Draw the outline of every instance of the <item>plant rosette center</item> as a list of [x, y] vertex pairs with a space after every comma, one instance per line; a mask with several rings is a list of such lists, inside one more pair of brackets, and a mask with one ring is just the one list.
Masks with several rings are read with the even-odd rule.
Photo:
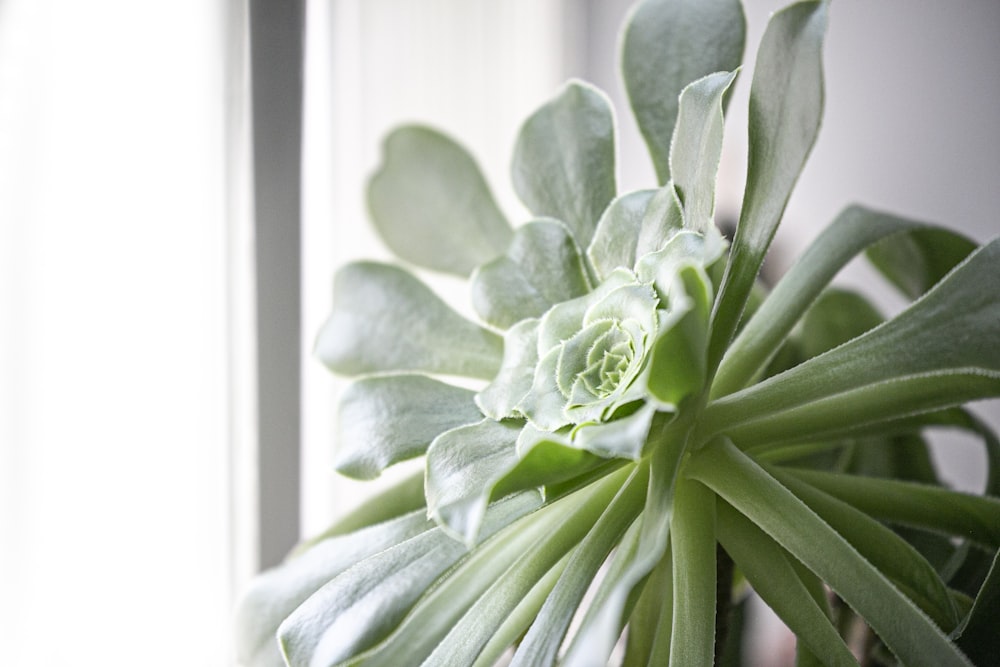
[[588, 295], [555, 306], [541, 319], [536, 344], [539, 358], [531, 388], [516, 408], [537, 428], [550, 432], [569, 425], [608, 421], [619, 407], [644, 398], [646, 389], [638, 380], [646, 367], [649, 349], [658, 329], [658, 297], [650, 285], [640, 284], [629, 271], [615, 273], [596, 290]]

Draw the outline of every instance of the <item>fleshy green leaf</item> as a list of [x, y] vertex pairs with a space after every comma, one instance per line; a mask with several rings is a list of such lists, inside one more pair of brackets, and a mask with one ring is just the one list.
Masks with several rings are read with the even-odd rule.
[[641, 510], [648, 478], [648, 467], [642, 465], [634, 471], [571, 556], [566, 568], [522, 640], [511, 663], [511, 667], [544, 667], [555, 664], [558, 651], [578, 607], [602, 564]]
[[681, 476], [677, 481], [671, 523], [670, 539], [673, 561], [673, 618], [670, 658], [670, 665], [709, 665], [714, 663], [714, 651], [716, 608], [716, 574], [715, 495], [699, 482]]
[[492, 382], [477, 395], [475, 401], [485, 415], [496, 420], [517, 416], [514, 411], [516, 407], [532, 387], [535, 367], [538, 361], [538, 320], [533, 319], [520, 322], [505, 332], [503, 361], [500, 370]]
[[643, 585], [641, 593], [629, 618], [626, 648], [622, 667], [644, 667], [668, 664], [671, 646], [673, 619], [673, 560], [669, 542], [668, 548]]
[[[429, 530], [361, 560], [321, 587], [298, 607], [280, 626], [278, 634], [282, 650], [290, 664], [333, 665], [350, 658], [384, 638], [395, 628], [415, 602], [440, 575], [467, 554], [466, 548], [438, 529]], [[483, 525], [484, 535], [490, 535], [538, 507], [538, 494], [526, 493], [495, 504], [491, 509]]]
[[932, 566], [917, 551], [898, 535], [855, 508], [799, 480], [781, 473], [779, 469], [770, 469], [772, 474], [860, 552], [872, 564], [886, 574], [895, 585], [946, 631], [951, 631], [959, 623], [958, 615], [946, 586]]
[[996, 630], [996, 622], [1000, 615], [1000, 550], [994, 557], [989, 572], [976, 597], [973, 607], [965, 621], [958, 643], [977, 664], [986, 665], [1000, 653], [1000, 634]]
[[660, 183], [665, 184], [671, 177], [669, 157], [670, 145], [678, 112], [678, 98], [685, 86], [702, 77], [715, 72], [736, 70], [741, 64], [745, 37], [745, 20], [741, 3], [736, 0], [645, 0], [637, 5], [627, 21], [621, 50], [623, 76], [630, 103], [653, 160]]
[[801, 332], [795, 338], [800, 351], [806, 359], [817, 356], [867, 332], [882, 323], [884, 319], [869, 301], [856, 292], [834, 288], [828, 288], [823, 292], [806, 313], [801, 323]]
[[492, 489], [518, 462], [516, 440], [524, 422], [498, 422], [487, 419], [474, 424], [462, 426], [442, 434], [435, 439], [427, 453], [427, 466], [426, 491], [429, 515], [446, 527], [470, 546], [475, 544]]
[[728, 441], [720, 439], [697, 451], [687, 463], [686, 474], [704, 483], [820, 577], [857, 612], [862, 616], [892, 651], [904, 664], [970, 665], [965, 656], [923, 612], [897, 590], [888, 579], [854, 549], [844, 538], [809, 509], [806, 505]]
[[239, 661], [248, 667], [279, 667], [284, 664], [276, 638], [277, 629], [284, 619], [318, 589], [357, 562], [435, 528], [422, 510], [354, 533], [325, 540], [279, 567], [266, 572], [257, 577], [238, 605], [236, 613], [236, 648]]
[[909, 526], [969, 539], [991, 550], [1000, 548], [1000, 500], [952, 491], [936, 486], [905, 481], [839, 474], [821, 471], [780, 468], [780, 474], [793, 476], [824, 492], [853, 506], [872, 517], [895, 524]]
[[358, 479], [373, 479], [391, 464], [423, 454], [432, 440], [444, 431], [481, 420], [482, 416], [475, 404], [472, 391], [454, 386], [420, 375], [400, 375], [365, 378], [350, 385], [342, 395], [339, 411], [338, 448], [335, 464], [339, 472]]
[[[763, 368], [802, 315], [840, 269], [865, 248], [883, 239], [887, 245], [905, 241], [906, 236], [927, 234], [930, 239], [952, 234], [938, 228], [928, 228], [925, 224], [858, 206], [851, 206], [842, 212], [817, 238], [781, 280], [740, 332], [727, 351], [713, 384], [712, 397], [718, 397], [742, 388]], [[956, 247], [962, 244], [961, 236], [953, 235], [943, 243]], [[956, 253], [948, 253], [953, 258]]]
[[683, 208], [673, 183], [671, 180], [654, 193], [644, 212], [641, 222], [635, 251], [636, 263], [640, 263], [645, 255], [662, 250], [683, 228], [684, 223]]
[[334, 309], [321, 329], [316, 342], [316, 355], [334, 372], [349, 375], [401, 371], [419, 371], [490, 379], [499, 369], [502, 354], [502, 339], [458, 315], [426, 286], [405, 270], [389, 265], [372, 262], [356, 262], [343, 267], [337, 274], [334, 285]]
[[729, 73], [721, 72], [708, 75], [689, 84], [681, 93], [677, 122], [670, 149], [670, 166], [673, 183], [683, 204], [685, 227], [703, 233], [714, 224], [715, 188], [723, 140], [723, 97], [738, 74], [734, 71]]
[[303, 553], [325, 539], [354, 532], [373, 525], [391, 520], [419, 509], [425, 511], [424, 479], [423, 470], [418, 470], [381, 491], [373, 494], [363, 503], [338, 519], [329, 527], [320, 534], [304, 541], [295, 548], [291, 555], [297, 555]]
[[785, 440], [805, 436], [818, 436], [841, 427], [846, 414], [854, 424], [882, 421], [1000, 394], [1000, 239], [980, 249], [899, 316], [848, 343], [753, 386], [710, 403], [703, 420], [719, 432], [727, 432], [743, 446], [770, 440]]
[[481, 172], [473, 159], [459, 144], [441, 133], [426, 127], [407, 126], [394, 130], [386, 139], [383, 148], [383, 162], [368, 185], [368, 203], [375, 227], [391, 250], [399, 257], [421, 267], [467, 276], [475, 267], [500, 255], [511, 238], [511, 228], [497, 206]]
[[817, 136], [823, 104], [823, 86], [821, 50], [826, 25], [827, 1], [819, 0], [796, 3], [773, 14], [764, 35], [758, 53], [750, 95], [748, 176], [740, 219], [713, 318], [710, 367], [714, 370], [734, 333], [757, 275], [795, 183]]
[[[605, 482], [597, 483], [594, 495], [562, 524], [548, 535], [533, 549], [517, 560], [507, 572], [493, 584], [452, 629], [426, 662], [427, 666], [460, 667], [470, 664], [488, 640], [493, 631], [508, 615], [539, 580], [566, 555], [573, 561], [577, 543], [596, 529], [595, 522], [602, 528], [601, 533], [611, 531], [612, 535], [620, 535], [641, 508], [643, 493], [642, 484], [636, 485], [627, 484], [620, 490], [622, 472], [612, 476], [619, 484]], [[601, 534], [584, 544], [605, 553], [612, 547], [608, 535]], [[600, 521], [609, 513], [614, 514], [614, 520]], [[584, 554], [583, 559], [592, 559], [595, 554]]]
[[570, 81], [557, 96], [529, 117], [522, 127], [516, 143], [512, 169], [513, 184], [519, 197], [535, 215], [556, 218], [567, 224], [581, 249], [589, 245], [599, 218], [616, 194], [614, 142], [614, 124], [610, 104], [602, 92], [584, 82]]
[[904, 294], [914, 299], [922, 295], [941, 279], [976, 248], [976, 243], [950, 230], [926, 228], [916, 230], [904, 236], [895, 237], [870, 247], [867, 252], [868, 259], [877, 268]]
[[791, 556], [752, 522], [724, 502], [718, 502], [718, 540], [761, 598], [814, 654], [825, 656], [825, 664], [849, 667], [858, 663], [832, 624], [827, 611], [820, 606], [790, 560]]
[[646, 209], [657, 190], [640, 190], [620, 196], [613, 200], [600, 219], [587, 252], [587, 256], [599, 277], [603, 279], [619, 268], [633, 269], [637, 259], [636, 251], [642, 223]]
[[[546, 539], [561, 530], [582, 531], [574, 540], [579, 540], [588, 527], [592, 526], [631, 472], [627, 466], [590, 485], [552, 502], [504, 529], [490, 540], [479, 545], [424, 596], [394, 633], [374, 650], [347, 664], [369, 667], [398, 667], [401, 655], [414, 664], [420, 664], [466, 613], [516, 561], [545, 543]], [[561, 534], [558, 539], [563, 540], [567, 535]]]
[[648, 401], [631, 414], [604, 423], [585, 423], [575, 429], [573, 435], [573, 445], [601, 457], [625, 458], [637, 461], [647, 452], [647, 437], [657, 412], [657, 404]]
[[701, 389], [705, 380], [705, 352], [708, 329], [708, 318], [712, 300], [711, 286], [704, 272], [694, 264], [681, 269], [676, 277], [682, 288], [674, 291], [684, 293], [686, 302], [682, 305], [677, 298], [673, 299], [671, 314], [680, 316], [669, 325], [662, 329], [653, 349], [647, 386], [652, 395], [667, 404], [678, 406], [681, 401]]
[[602, 594], [601, 604], [592, 608], [593, 612], [586, 616], [569, 649], [564, 664], [569, 667], [607, 663], [630, 611], [629, 602], [634, 591], [660, 561], [667, 550], [677, 474], [684, 449], [675, 432], [667, 425], [665, 431], [652, 436], [656, 443], [649, 458], [643, 460], [650, 465], [650, 483], [642, 516], [638, 543], [614, 578], [609, 577], [610, 584]]
[[510, 245], [503, 256], [479, 267], [472, 279], [472, 302], [477, 312], [485, 322], [505, 330], [521, 320], [542, 316], [552, 305], [586, 294], [590, 286], [582, 256], [570, 233], [563, 224], [555, 220], [540, 220], [530, 222], [518, 228]]

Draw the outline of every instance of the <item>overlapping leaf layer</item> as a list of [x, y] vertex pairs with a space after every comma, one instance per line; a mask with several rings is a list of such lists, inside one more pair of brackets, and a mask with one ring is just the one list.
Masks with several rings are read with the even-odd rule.
[[[614, 116], [604, 95], [586, 83], [572, 81], [525, 122], [514, 151], [513, 186], [534, 217], [512, 230], [472, 159], [456, 142], [427, 127], [404, 127], [391, 134], [369, 192], [370, 211], [385, 242], [413, 267], [469, 276], [477, 323], [458, 315], [405, 267], [367, 262], [352, 263], [336, 275], [334, 310], [316, 342], [317, 355], [335, 372], [359, 378], [343, 397], [338, 462], [341, 473], [368, 480], [396, 462], [424, 456], [426, 473], [364, 507], [255, 582], [238, 610], [240, 659], [250, 667], [360, 665], [490, 665], [506, 653], [515, 665], [604, 665], [621, 644], [623, 665], [735, 665], [739, 632], [718, 633], [751, 585], [797, 635], [799, 664], [857, 664], [858, 648], [847, 644], [854, 624], [870, 629], [863, 659], [919, 665], [967, 665], [996, 653], [1000, 635], [990, 628], [1000, 597], [1000, 441], [961, 405], [1000, 394], [1000, 240], [980, 247], [949, 231], [856, 206], [846, 210], [769, 293], [756, 283], [757, 274], [818, 130], [823, 102], [821, 55], [828, 1], [802, 1], [774, 14], [762, 41], [750, 94], [749, 170], [742, 214], [731, 244], [716, 230], [713, 214], [726, 99], [741, 64], [745, 24], [738, 0], [642, 0], [623, 31], [623, 77], [660, 181], [658, 188], [628, 193], [616, 192]], [[982, 440], [989, 466], [988, 486], [980, 496], [951, 491], [939, 482], [921, 431], [932, 426], [964, 429]], [[913, 303], [887, 323], [861, 295], [829, 287], [840, 268], [865, 250], [874, 264]], [[477, 391], [450, 385], [455, 375], [481, 380]]]

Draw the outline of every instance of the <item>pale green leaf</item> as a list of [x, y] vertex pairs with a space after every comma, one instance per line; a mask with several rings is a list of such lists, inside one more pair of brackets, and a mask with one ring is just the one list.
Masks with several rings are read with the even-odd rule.
[[599, 569], [641, 510], [648, 480], [648, 466], [640, 466], [635, 469], [579, 545], [573, 552], [564, 571], [519, 645], [510, 667], [546, 667], [555, 663], [557, 654], [575, 613]]
[[321, 541], [331, 537], [347, 534], [373, 525], [391, 520], [419, 509], [424, 510], [426, 506], [424, 491], [424, 478], [423, 471], [419, 470], [367, 498], [365, 502], [342, 516], [320, 534], [298, 544], [292, 554], [297, 556]]
[[389, 265], [372, 262], [356, 262], [339, 269], [335, 280], [333, 312], [321, 328], [315, 347], [316, 355], [334, 372], [349, 375], [401, 371], [418, 371], [492, 379], [499, 368], [502, 356], [502, 339], [457, 314], [426, 286], [405, 270]]
[[578, 81], [570, 81], [557, 96], [529, 117], [522, 127], [516, 143], [512, 168], [513, 183], [518, 196], [535, 215], [556, 218], [567, 224], [581, 249], [589, 245], [599, 218], [616, 194], [615, 173], [614, 122], [610, 105], [604, 94], [588, 84]]
[[510, 647], [517, 644], [538, 614], [540, 610], [563, 573], [571, 555], [575, 550], [570, 552], [558, 563], [542, 576], [499, 625], [486, 642], [471, 667], [494, 667], [501, 662]]
[[573, 442], [575, 446], [601, 457], [625, 458], [637, 461], [647, 452], [647, 437], [657, 411], [657, 404], [649, 402], [642, 405], [632, 413], [607, 422], [596, 423], [586, 422], [573, 430]]
[[499, 422], [486, 419], [477, 423], [459, 427], [437, 437], [427, 452], [426, 465], [426, 495], [429, 515], [470, 546], [476, 543], [484, 514], [493, 488], [520, 461], [516, 449], [517, 436], [523, 425], [521, 421]]
[[684, 452], [683, 443], [668, 424], [665, 431], [651, 435], [655, 440], [651, 456], [642, 461], [650, 466], [650, 483], [642, 516], [638, 543], [628, 559], [620, 565], [620, 570], [602, 593], [600, 605], [592, 607], [593, 613], [588, 613], [568, 650], [564, 665], [568, 667], [606, 664], [630, 612], [629, 606], [634, 590], [663, 558], [667, 548], [674, 505], [674, 490], [681, 458]]
[[904, 664], [953, 665], [967, 667], [971, 664], [962, 653], [928, 617], [908, 598], [900, 594], [893, 584], [839, 534], [764, 470], [726, 440], [718, 439], [694, 453], [685, 469], [687, 475], [704, 483], [826, 582], [853, 609], [862, 616], [892, 651]]
[[661, 250], [683, 229], [684, 223], [683, 207], [672, 181], [667, 183], [654, 193], [646, 208], [641, 221], [635, 252], [637, 265], [644, 256]]
[[669, 664], [677, 667], [714, 664], [714, 656], [716, 609], [716, 575], [715, 494], [699, 482], [681, 475], [677, 481], [674, 496], [674, 509], [671, 517], [670, 540], [673, 563], [673, 609]]
[[238, 604], [235, 617], [237, 658], [247, 667], [280, 667], [284, 664], [276, 637], [277, 630], [282, 621], [317, 590], [357, 562], [433, 529], [435, 525], [426, 518], [425, 512], [419, 511], [353, 533], [321, 541], [305, 552], [281, 565], [258, 576]]
[[755, 385], [710, 403], [702, 420], [713, 432], [730, 434], [742, 447], [764, 442], [822, 435], [842, 428], [845, 420], [856, 425], [888, 420], [1000, 394], [1000, 241], [995, 241], [972, 254], [948, 276], [896, 318], [843, 345]]
[[685, 228], [704, 233], [714, 225], [715, 188], [723, 140], [723, 98], [736, 77], [737, 71], [727, 73], [721, 72], [708, 75], [691, 83], [685, 87], [680, 96], [678, 116], [670, 150], [670, 172], [675, 189], [683, 205]]
[[432, 440], [445, 431], [481, 420], [482, 416], [475, 404], [472, 391], [418, 375], [368, 377], [357, 381], [347, 388], [341, 398], [337, 436], [338, 445], [335, 466], [340, 473], [359, 479], [373, 479], [391, 464], [423, 454]]
[[714, 370], [736, 329], [752, 287], [796, 181], [818, 133], [823, 104], [823, 84], [821, 54], [828, 4], [825, 0], [797, 2], [775, 13], [768, 24], [759, 49], [750, 93], [748, 174], [741, 215], [713, 317], [710, 366]]
[[752, 522], [723, 501], [718, 506], [718, 538], [723, 547], [762, 599], [813, 653], [826, 657], [825, 664], [843, 667], [849, 667], [858, 663], [832, 624], [826, 610], [818, 604], [791, 562], [788, 554]]
[[477, 313], [486, 322], [504, 330], [522, 320], [541, 316], [553, 305], [583, 295], [589, 291], [590, 286], [582, 256], [570, 233], [563, 224], [555, 220], [536, 220], [519, 227], [504, 255], [478, 268], [471, 281], [472, 301]]
[[657, 190], [640, 190], [620, 196], [613, 200], [600, 218], [592, 240], [586, 254], [598, 277], [603, 279], [619, 268], [631, 269], [636, 263], [636, 251], [642, 223], [648, 205]]
[[499, 371], [491, 383], [475, 396], [475, 401], [485, 415], [496, 420], [517, 416], [515, 409], [531, 388], [534, 380], [534, 371], [538, 361], [538, 319], [521, 321], [505, 332], [503, 360]]
[[[567, 566], [583, 548], [606, 555], [613, 545], [612, 537], [618, 537], [640, 510], [644, 493], [643, 483], [631, 484], [634, 474], [622, 487], [622, 473], [631, 472], [626, 469], [601, 482], [595, 484], [595, 493], [559, 526], [519, 559], [493, 584], [452, 629], [426, 662], [427, 667], [464, 667], [472, 662], [494, 631], [538, 581], [554, 566]], [[596, 537], [575, 548], [579, 541], [599, 530]], [[585, 561], [593, 559], [596, 554], [588, 553], [581, 556]], [[573, 580], [571, 587], [573, 593], [580, 586]], [[602, 518], [609, 514], [614, 517], [602, 522]], [[570, 560], [561, 562], [567, 555]]]
[[501, 254], [511, 238], [511, 228], [497, 206], [481, 172], [472, 157], [455, 140], [427, 127], [405, 126], [394, 131], [386, 138], [383, 148], [383, 162], [371, 179], [368, 188], [368, 204], [375, 227], [391, 250], [399, 257], [421, 267], [467, 276], [477, 266]]
[[653, 160], [660, 183], [665, 183], [671, 178], [669, 158], [670, 145], [678, 112], [678, 98], [683, 88], [693, 81], [711, 73], [734, 70], [741, 64], [745, 37], [745, 21], [741, 4], [738, 0], [645, 0], [636, 6], [627, 20], [621, 52], [623, 76], [630, 103]]
[[[742, 388], [764, 367], [807, 308], [842, 267], [864, 249], [881, 240], [887, 245], [905, 241], [908, 232], [912, 235], [929, 234], [925, 238], [937, 238], [948, 233], [938, 229], [928, 228], [925, 224], [858, 206], [851, 206], [842, 212], [815, 240], [781, 280], [740, 332], [727, 351], [712, 386], [712, 397], [718, 397]], [[960, 236], [945, 242], [949, 246], [961, 244]], [[948, 258], [958, 254], [949, 252]]]
[[521, 557], [538, 548], [547, 538], [563, 528], [582, 531], [577, 539], [594, 523], [631, 472], [627, 466], [579, 490], [556, 500], [501, 531], [490, 540], [479, 545], [424, 596], [394, 633], [384, 642], [371, 651], [346, 664], [370, 667], [398, 667], [402, 659], [412, 664], [421, 664], [462, 617]]
[[672, 641], [673, 611], [673, 560], [669, 542], [668, 547], [661, 559], [642, 586], [642, 591], [629, 617], [626, 647], [622, 667], [645, 667], [668, 664]]
[[[281, 625], [278, 634], [283, 653], [292, 665], [334, 665], [367, 649], [388, 635], [399, 623], [413, 604], [439, 576], [468, 553], [465, 547], [438, 529], [425, 531], [357, 562], [320, 588], [294, 610]], [[492, 506], [483, 525], [483, 534], [489, 536], [537, 508], [540, 502], [536, 493], [525, 493], [505, 500]]]

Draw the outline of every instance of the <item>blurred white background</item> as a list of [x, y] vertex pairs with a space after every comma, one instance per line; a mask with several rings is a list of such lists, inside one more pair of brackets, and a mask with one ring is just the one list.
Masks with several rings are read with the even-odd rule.
[[[4, 665], [228, 665], [229, 613], [252, 558], [239, 520], [255, 508], [241, 491], [248, 455], [243, 403], [251, 370], [244, 354], [249, 325], [241, 180], [247, 157], [233, 146], [244, 101], [230, 55], [241, 1], [142, 3], [125, 0], [0, 0], [0, 632]], [[303, 203], [303, 533], [314, 533], [356, 501], [357, 488], [330, 472], [335, 397], [339, 386], [309, 354], [314, 333], [327, 313], [333, 270], [349, 258], [388, 256], [366, 225], [363, 183], [377, 162], [380, 138], [399, 121], [419, 121], [445, 128], [477, 155], [502, 204], [514, 221], [525, 218], [507, 183], [509, 153], [519, 122], [571, 75], [593, 80], [615, 99], [621, 125], [620, 188], [651, 186], [652, 176], [615, 74], [615, 41], [626, 0], [312, 0], [308, 2]], [[854, 201], [962, 228], [979, 241], [1000, 234], [1000, 126], [1000, 4], [989, 0], [883, 0], [836, 0], [826, 47], [827, 105], [823, 130], [778, 235], [778, 253], [768, 264], [780, 269], [844, 206]], [[742, 185], [748, 68], [730, 106], [726, 157], [720, 178], [721, 215], [736, 215]], [[749, 54], [780, 0], [748, 0]], [[868, 284], [872, 277], [859, 268], [846, 280]], [[953, 479], [976, 485], [978, 479], [956, 468]], [[997, 423], [999, 410], [995, 402], [979, 406]], [[973, 464], [976, 447], [958, 442]]]

